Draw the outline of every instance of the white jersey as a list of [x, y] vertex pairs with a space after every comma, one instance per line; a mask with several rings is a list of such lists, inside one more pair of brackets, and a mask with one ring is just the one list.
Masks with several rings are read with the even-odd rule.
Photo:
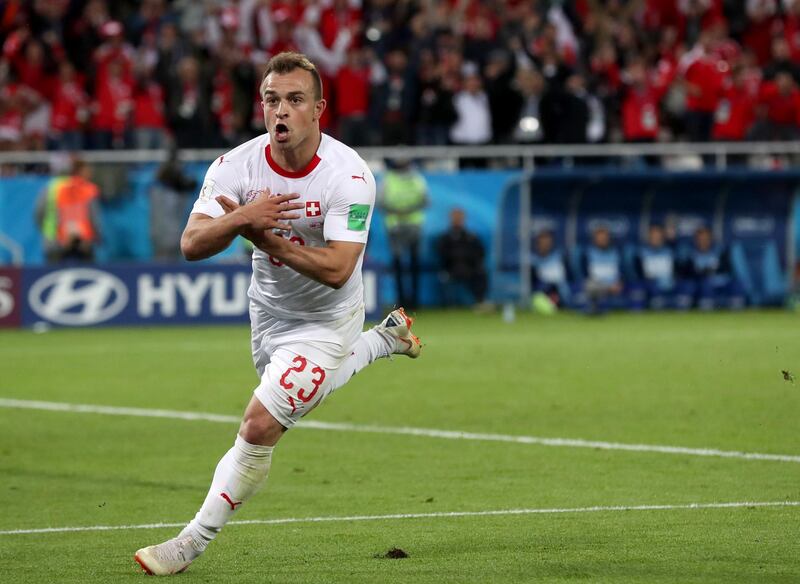
[[[263, 134], [220, 156], [209, 168], [192, 212], [216, 218], [224, 214], [224, 210], [214, 199], [222, 194], [243, 206], [253, 200], [266, 188], [273, 195], [297, 193], [301, 197], [294, 202], [305, 205], [299, 212], [302, 218], [291, 221], [292, 231], [285, 236], [298, 245], [322, 247], [329, 241], [341, 241], [366, 243], [374, 205], [376, 188], [374, 177], [366, 164], [354, 150], [323, 133], [316, 155], [303, 171], [292, 172], [282, 169], [271, 157], [268, 134]], [[257, 248], [253, 254], [253, 274], [248, 296], [269, 314], [280, 319], [331, 321], [351, 315], [363, 305], [362, 252], [350, 279], [339, 289], [332, 289], [297, 272]]]

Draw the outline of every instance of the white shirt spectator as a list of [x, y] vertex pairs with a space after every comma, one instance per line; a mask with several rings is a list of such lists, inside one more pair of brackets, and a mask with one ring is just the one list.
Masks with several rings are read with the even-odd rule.
[[457, 144], [486, 144], [492, 139], [491, 118], [488, 97], [483, 90], [474, 93], [462, 90], [454, 96], [454, 105], [459, 118], [450, 130], [450, 139]]

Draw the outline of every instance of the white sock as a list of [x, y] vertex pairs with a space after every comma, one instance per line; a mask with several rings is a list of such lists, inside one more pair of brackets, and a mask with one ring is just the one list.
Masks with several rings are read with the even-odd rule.
[[389, 335], [382, 334], [376, 330], [372, 329], [361, 334], [358, 340], [354, 345], [352, 353], [336, 371], [333, 379], [334, 389], [341, 387], [353, 376], [365, 367], [380, 358], [387, 357], [393, 352], [395, 339]]
[[250, 444], [237, 435], [234, 446], [224, 455], [217, 465], [210, 489], [202, 506], [194, 518], [180, 533], [180, 537], [190, 535], [197, 550], [202, 552], [208, 544], [217, 534], [244, 502], [257, 492], [267, 479], [270, 466], [273, 447]]
[[355, 344], [353, 352], [358, 362], [356, 373], [379, 358], [388, 357], [393, 353], [395, 346], [395, 338], [389, 334], [385, 334], [373, 328], [361, 334], [359, 339]]

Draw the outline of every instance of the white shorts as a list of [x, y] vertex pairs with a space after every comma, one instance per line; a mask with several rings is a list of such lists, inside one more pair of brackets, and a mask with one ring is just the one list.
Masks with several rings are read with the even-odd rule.
[[314, 322], [276, 319], [251, 303], [250, 312], [251, 320], [253, 361], [262, 381], [253, 392], [265, 408], [286, 428], [290, 428], [303, 416], [309, 412], [342, 383], [337, 375], [339, 369], [352, 352], [352, 348], [362, 332], [364, 320], [363, 307], [346, 318], [330, 322]]

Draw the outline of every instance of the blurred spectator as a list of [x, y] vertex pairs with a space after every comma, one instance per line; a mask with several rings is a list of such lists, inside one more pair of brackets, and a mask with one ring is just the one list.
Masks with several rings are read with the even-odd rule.
[[365, 39], [380, 58], [384, 57], [388, 49], [398, 44], [395, 37], [403, 34], [402, 25], [407, 19], [409, 27], [413, 31], [416, 25], [417, 30], [426, 28], [426, 15], [420, 12], [413, 16], [405, 14], [412, 11], [411, 3], [403, 2], [398, 3], [392, 0], [374, 0], [370, 2], [365, 2], [363, 8], [363, 23]]
[[288, 5], [281, 3], [275, 7], [270, 18], [262, 20], [264, 27], [260, 32], [261, 46], [271, 55], [286, 51], [299, 51], [305, 54], [318, 65], [323, 78], [335, 75], [339, 68], [345, 63], [347, 51], [353, 41], [353, 36], [357, 29], [357, 25], [337, 29], [337, 33], [331, 45], [325, 45], [314, 23], [313, 10], [303, 10], [302, 17], [298, 17], [298, 10], [294, 10]]
[[585, 85], [585, 78], [581, 75], [576, 73], [569, 76], [563, 86], [556, 84], [550, 84], [540, 103], [543, 130], [546, 142], [554, 143], [586, 143], [588, 137], [587, 132], [590, 114]]
[[349, 51], [347, 63], [337, 73], [335, 83], [335, 91], [336, 97], [335, 104], [338, 121], [338, 139], [352, 146], [370, 145], [373, 141], [371, 129], [367, 117], [369, 109], [370, 81], [371, 71], [365, 49], [354, 48]]
[[176, 24], [168, 21], [162, 24], [158, 32], [156, 44], [157, 52], [157, 61], [155, 75], [162, 86], [166, 86], [171, 80], [177, 70], [181, 59], [189, 55], [189, 51], [186, 41], [181, 38], [179, 30]]
[[694, 44], [702, 34], [717, 22], [724, 18], [721, 0], [678, 0], [677, 4], [679, 24], [682, 32], [682, 36], [689, 45]]
[[605, 41], [600, 44], [592, 55], [589, 62], [591, 75], [594, 81], [595, 90], [602, 99], [609, 101], [620, 91], [623, 81], [622, 76], [622, 72], [619, 65], [620, 61], [615, 47], [613, 43], [609, 41]]
[[[32, 6], [27, 16], [29, 29], [36, 37], [41, 39], [49, 49], [46, 50], [54, 52], [54, 56], [63, 50], [64, 40], [64, 33], [63, 26], [68, 12], [71, 8], [69, 0], [39, 0], [26, 3]], [[6, 7], [13, 9], [10, 4], [27, 4], [23, 2], [6, 2]]]
[[622, 257], [618, 248], [613, 245], [610, 230], [604, 226], [599, 226], [592, 231], [590, 244], [584, 251], [580, 261], [582, 274], [584, 281], [583, 285], [587, 303], [587, 311], [591, 314], [597, 314], [608, 309], [622, 306], [624, 300], [623, 295], [625, 289], [622, 276]]
[[155, 35], [160, 27], [168, 16], [166, 4], [166, 0], [140, 0], [138, 10], [131, 15], [126, 21], [125, 28], [127, 36], [134, 45], [138, 46], [146, 35]]
[[43, 101], [40, 95], [32, 89], [22, 84], [17, 80], [15, 72], [11, 70], [8, 74], [7, 82], [0, 89], [0, 150], [35, 149], [36, 145], [30, 140], [26, 130], [26, 119], [43, 105]]
[[394, 50], [386, 55], [386, 78], [374, 88], [372, 99], [373, 117], [382, 131], [381, 144], [387, 145], [400, 144], [409, 144], [411, 139], [410, 124], [413, 108], [413, 88], [408, 77], [407, 60], [405, 53], [399, 50]]
[[207, 19], [208, 29], [208, 38], [207, 45], [211, 52], [218, 54], [224, 51], [235, 50], [247, 50], [248, 22], [242, 18], [244, 9], [247, 3], [226, 1], [217, 5], [216, 13], [212, 10]]
[[136, 72], [136, 79], [133, 91], [133, 116], [132, 120], [133, 132], [133, 146], [138, 149], [160, 149], [166, 145], [166, 134], [167, 128], [164, 105], [165, 94], [161, 86], [156, 80], [152, 69], [141, 65]]
[[[489, 101], [491, 124], [492, 142], [502, 144], [510, 143], [519, 118], [520, 103], [521, 99], [513, 86], [515, 71], [510, 54], [503, 50], [494, 50], [490, 54], [483, 73], [486, 80], [486, 93]], [[483, 25], [489, 27], [488, 22]]]
[[178, 65], [177, 74], [171, 81], [167, 88], [167, 116], [174, 133], [177, 148], [204, 147], [214, 146], [219, 143], [220, 139], [216, 129], [211, 108], [211, 90], [208, 82], [201, 73], [199, 61], [195, 57], [187, 56], [182, 58]]
[[502, 75], [502, 71], [494, 70], [493, 63], [497, 65], [496, 61], [499, 53], [491, 54], [496, 45], [495, 41], [498, 24], [498, 17], [488, 2], [473, 2], [456, 4], [456, 17], [463, 17], [463, 52], [465, 60], [477, 63], [481, 66], [485, 65], [489, 69], [486, 74], [487, 88], [496, 78], [498, 74]]
[[[450, 129], [450, 141], [456, 145], [477, 145], [488, 144], [492, 138], [492, 123], [489, 100], [487, 95], [483, 88], [482, 80], [475, 64], [467, 62], [463, 69], [462, 87], [455, 95], [453, 101], [457, 117], [455, 124]], [[485, 166], [485, 160], [473, 159], [462, 159], [462, 164], [470, 166]]]
[[76, 151], [84, 148], [83, 131], [90, 115], [90, 104], [89, 97], [73, 65], [69, 61], [65, 60], [59, 64], [59, 73], [52, 98], [52, 106], [49, 139], [52, 148], [69, 151]]
[[64, 46], [71, 60], [80, 70], [89, 73], [89, 68], [95, 50], [102, 42], [104, 35], [101, 31], [102, 26], [111, 20], [106, 0], [87, 0], [77, 18], [66, 23], [64, 29]]
[[263, 112], [260, 106], [261, 97], [258, 90], [262, 76], [256, 74], [256, 70], [253, 66], [252, 60], [245, 51], [237, 49], [228, 51], [227, 56], [229, 60], [228, 74], [233, 91], [231, 106], [233, 142], [237, 144], [250, 139], [258, 133], [256, 126], [260, 123], [263, 127]]
[[15, 101], [19, 97], [19, 111], [22, 115], [21, 138], [20, 146], [25, 149], [37, 150], [46, 147], [50, 116], [50, 105], [47, 99], [53, 96], [55, 77], [53, 54], [46, 54], [43, 42], [25, 32], [4, 45], [4, 56], [7, 60], [9, 81]]
[[112, 76], [123, 79], [125, 83], [131, 84], [133, 80], [133, 71], [135, 60], [135, 50], [125, 39], [123, 26], [119, 21], [109, 20], [100, 27], [100, 32], [104, 40], [94, 52], [93, 57], [95, 69], [94, 73], [97, 90], [107, 83], [107, 79]]
[[544, 135], [542, 128], [540, 106], [545, 87], [544, 78], [539, 72], [533, 69], [519, 69], [516, 75], [514, 86], [519, 95], [520, 105], [518, 114], [513, 133], [513, 141], [517, 143], [536, 143], [543, 141]]
[[418, 294], [420, 273], [419, 260], [419, 249], [423, 224], [425, 219], [424, 210], [428, 205], [428, 188], [424, 177], [412, 167], [409, 160], [392, 161], [384, 176], [380, 193], [379, 204], [385, 215], [385, 220], [393, 262], [393, 267], [399, 305], [414, 309], [418, 304]]
[[418, 87], [415, 107], [416, 111], [416, 143], [420, 145], [446, 145], [448, 141], [450, 128], [457, 118], [457, 114], [453, 102], [456, 81], [453, 75], [445, 74], [442, 65], [436, 62], [433, 53], [428, 50], [420, 53], [420, 63]]
[[663, 88], [657, 87], [648, 80], [644, 60], [635, 58], [629, 65], [625, 72], [626, 91], [622, 104], [622, 128], [625, 141], [632, 142], [654, 142], [659, 138], [660, 126], [659, 104], [663, 95]]
[[731, 78], [727, 79], [722, 89], [715, 113], [712, 134], [713, 140], [722, 140], [739, 141], [745, 139], [750, 129], [754, 119], [757, 100], [757, 96], [754, 92], [752, 85], [748, 85], [746, 76], [747, 72], [744, 66], [738, 65], [734, 68]]
[[342, 32], [356, 30], [360, 26], [361, 18], [360, 2], [353, 2], [350, 0], [332, 0], [331, 5], [321, 11], [319, 22], [319, 29], [322, 43], [325, 47], [329, 48], [333, 47]]
[[700, 39], [693, 49], [681, 58], [680, 67], [686, 88], [685, 119], [688, 140], [699, 142], [707, 141], [710, 137], [719, 94], [723, 78], [717, 60], [711, 53], [712, 36], [707, 32], [701, 34]]
[[759, 140], [795, 140], [798, 136], [798, 120], [800, 120], [800, 92], [794, 79], [789, 72], [779, 70], [773, 81], [768, 81], [762, 84], [758, 99], [757, 114], [757, 119], [752, 131], [752, 138]]
[[133, 83], [131, 78], [126, 75], [124, 61], [111, 60], [105, 65], [102, 76], [104, 81], [99, 84], [93, 109], [94, 115], [92, 125], [93, 130], [92, 139], [92, 147], [98, 149], [115, 149], [128, 147], [130, 143], [131, 116], [134, 104], [133, 97]]
[[48, 96], [52, 94], [54, 82], [54, 65], [51, 56], [46, 55], [44, 45], [36, 39], [30, 39], [23, 45], [23, 50], [12, 59], [12, 65], [18, 73], [19, 82], [33, 90], [42, 96]]
[[236, 81], [235, 74], [236, 63], [239, 58], [238, 49], [223, 44], [218, 54], [219, 58], [219, 65], [216, 70], [211, 81], [211, 88], [212, 94], [210, 104], [216, 127], [217, 127], [225, 144], [234, 145], [241, 134], [236, 130], [241, 130], [241, 123], [237, 124], [236, 116], [234, 110], [234, 97]]
[[91, 168], [78, 157], [73, 158], [69, 176], [57, 176], [51, 179], [37, 200], [35, 213], [36, 221], [44, 238], [44, 247], [46, 259], [50, 262], [69, 261], [93, 261], [96, 246], [100, 239], [98, 202], [100, 189], [90, 180]]
[[695, 300], [698, 308], [707, 310], [726, 305], [732, 308], [740, 308], [744, 306], [745, 301], [743, 289], [736, 279], [732, 271], [729, 252], [714, 242], [711, 230], [706, 227], [701, 227], [695, 233], [692, 248], [689, 253], [686, 272], [693, 282], [696, 296]]
[[788, 45], [792, 62], [796, 64], [800, 64], [800, 0], [785, 0], [784, 4], [785, 8], [785, 13], [783, 25], [783, 33]]
[[765, 64], [769, 58], [771, 37], [774, 33], [777, 22], [778, 0], [746, 0], [746, 13], [748, 20], [748, 25], [743, 37], [743, 44], [753, 51], [761, 65]]
[[482, 310], [490, 308], [486, 300], [486, 295], [488, 287], [486, 270], [484, 265], [485, 255], [485, 249], [477, 235], [467, 229], [465, 223], [465, 214], [463, 210], [456, 208], [450, 212], [450, 227], [437, 238], [436, 248], [440, 262], [440, 277], [443, 287], [443, 304], [447, 306], [457, 303], [458, 288], [463, 286], [471, 293], [477, 309]]
[[796, 82], [800, 81], [800, 69], [797, 64], [792, 60], [789, 45], [785, 37], [777, 36], [772, 39], [771, 48], [771, 58], [764, 68], [763, 73], [764, 79], [769, 81], [773, 80], [779, 72], [785, 72], [790, 74]]
[[185, 173], [180, 162], [177, 148], [171, 148], [168, 159], [157, 169], [156, 180], [150, 190], [150, 226], [154, 257], [159, 260], [181, 260], [180, 240], [188, 212], [188, 204], [197, 186], [197, 181]]
[[[569, 301], [571, 297], [565, 258], [563, 250], [556, 248], [552, 231], [542, 231], [535, 238], [533, 251], [530, 258], [531, 268], [531, 290], [536, 294], [544, 295], [549, 303], [557, 307], [562, 307]], [[534, 296], [534, 307], [543, 302]]]

